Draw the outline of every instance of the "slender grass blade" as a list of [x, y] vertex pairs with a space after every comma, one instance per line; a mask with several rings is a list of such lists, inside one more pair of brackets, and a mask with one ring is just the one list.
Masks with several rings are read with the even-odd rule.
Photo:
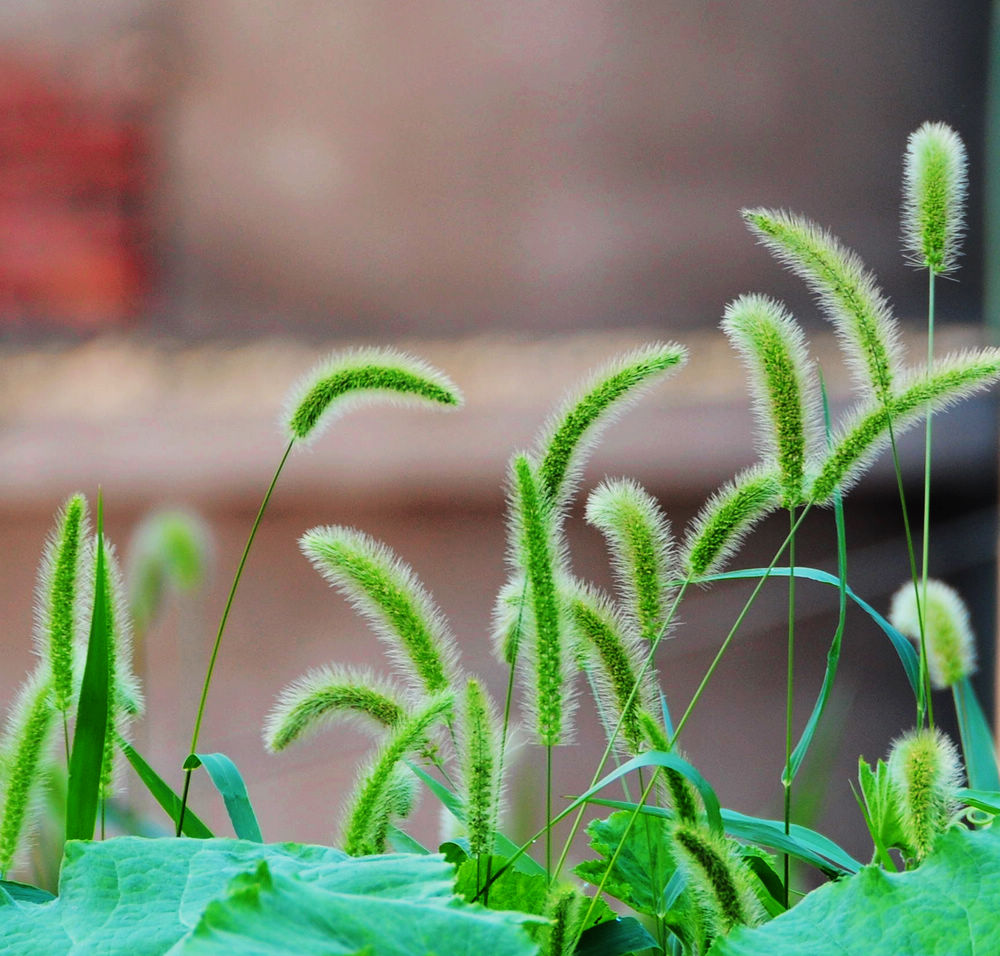
[[430, 850], [424, 846], [411, 836], [395, 826], [390, 824], [388, 828], [388, 842], [396, 852], [424, 855], [430, 854]]
[[103, 540], [103, 503], [99, 493], [97, 512], [97, 552], [93, 608], [86, 660], [81, 687], [69, 769], [66, 818], [66, 839], [93, 840], [96, 823], [105, 738], [108, 730], [109, 698], [108, 650], [109, 634], [106, 603], [108, 587]]
[[[140, 779], [160, 806], [167, 814], [176, 826], [181, 804], [180, 798], [162, 779], [135, 749], [125, 739], [119, 738], [119, 746]], [[191, 838], [208, 839], [214, 836], [213, 832], [189, 809], [184, 813], [183, 834]]]
[[952, 686], [967, 776], [970, 788], [977, 790], [1000, 791], [1000, 777], [990, 727], [969, 678], [965, 678]]
[[237, 838], [259, 843], [263, 840], [256, 816], [250, 801], [246, 786], [240, 773], [234, 762], [224, 754], [220, 753], [190, 755], [185, 762], [184, 770], [195, 769], [199, 766], [204, 766], [212, 782], [223, 799]]

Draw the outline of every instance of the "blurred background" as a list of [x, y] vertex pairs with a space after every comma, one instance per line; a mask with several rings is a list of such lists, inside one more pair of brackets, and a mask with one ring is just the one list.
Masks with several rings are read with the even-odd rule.
[[[957, 13], [934, 0], [711, 2], [318, 2], [314, 0], [100, 0], [9, 0], [0, 7], [0, 594], [5, 611], [0, 699], [8, 700], [31, 662], [32, 594], [38, 559], [55, 510], [71, 492], [104, 493], [107, 532], [124, 553], [142, 515], [164, 504], [196, 510], [213, 540], [214, 572], [204, 594], [171, 602], [143, 639], [149, 714], [136, 731], [137, 747], [178, 787], [208, 650], [245, 537], [283, 446], [277, 421], [286, 389], [328, 349], [360, 343], [403, 346], [439, 366], [467, 393], [461, 413], [362, 410], [288, 465], [250, 558], [221, 654], [200, 745], [238, 761], [269, 840], [330, 841], [336, 830], [341, 795], [371, 743], [353, 730], [325, 735], [277, 757], [263, 753], [259, 728], [276, 692], [307, 668], [331, 661], [381, 663], [374, 637], [298, 554], [297, 536], [316, 524], [352, 524], [391, 544], [429, 586], [458, 634], [465, 662], [502, 695], [506, 677], [489, 653], [489, 613], [504, 575], [504, 465], [512, 450], [525, 447], [566, 388], [614, 354], [652, 339], [675, 339], [691, 347], [690, 365], [617, 424], [593, 456], [584, 491], [606, 474], [635, 476], [659, 496], [679, 531], [709, 493], [756, 458], [743, 376], [717, 327], [727, 300], [747, 290], [782, 296], [806, 327], [839, 411], [851, 398], [836, 347], [806, 292], [751, 241], [738, 216], [744, 206], [788, 207], [829, 227], [878, 274], [904, 325], [911, 359], [923, 356], [925, 276], [904, 266], [898, 242], [901, 169], [907, 135], [926, 119], [947, 121], [965, 138], [971, 162], [968, 248], [957, 281], [938, 283], [940, 349], [984, 342], [997, 244], [984, 224], [999, 152], [989, 148], [990, 3], [970, 0]], [[684, 748], [729, 805], [746, 812], [780, 815], [785, 590], [776, 584], [758, 604], [685, 733]], [[914, 720], [898, 662], [865, 616], [851, 613], [829, 730], [800, 778], [811, 821], [859, 855], [868, 851], [850, 785], [859, 751], [872, 761]], [[964, 590], [981, 640], [980, 692], [991, 707], [997, 428], [992, 398], [965, 403], [938, 426], [932, 572]], [[908, 571], [894, 480], [884, 462], [848, 499], [851, 586], [882, 611]], [[681, 712], [748, 592], [732, 584], [694, 595], [659, 663], [670, 704]], [[799, 587], [801, 720], [818, 688], [835, 619], [835, 593]], [[575, 572], [604, 586], [610, 580], [601, 540], [576, 512], [569, 528]], [[832, 570], [836, 553], [830, 514], [811, 515], [799, 561]], [[738, 563], [767, 564], [786, 527], [779, 517], [754, 536]], [[560, 792], [580, 792], [594, 762], [566, 750]], [[919, 500], [921, 434], [901, 445], [911, 501]], [[195, 809], [227, 833], [221, 802], [199, 786]], [[512, 836], [529, 834], [539, 808], [513, 802]], [[578, 738], [598, 758], [601, 732], [587, 715]], [[436, 814], [425, 800], [419, 835], [433, 843]], [[532, 793], [533, 754], [525, 747], [519, 770]]]

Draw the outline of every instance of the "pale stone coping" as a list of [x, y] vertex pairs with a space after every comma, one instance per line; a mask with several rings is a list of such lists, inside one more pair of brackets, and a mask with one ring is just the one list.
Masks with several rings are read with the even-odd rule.
[[[285, 446], [278, 420], [288, 388], [332, 347], [281, 340], [180, 347], [112, 336], [65, 350], [0, 351], [0, 495], [8, 505], [48, 503], [75, 487], [92, 491], [98, 484], [124, 498], [259, 498]], [[370, 500], [440, 497], [471, 502], [499, 498], [510, 452], [531, 446], [536, 431], [570, 386], [615, 355], [658, 338], [656, 334], [632, 330], [614, 334], [582, 334], [534, 340], [485, 335], [457, 339], [395, 342], [448, 373], [464, 392], [466, 407], [456, 412], [374, 407], [355, 411], [309, 447], [295, 453], [282, 480], [282, 494], [344, 493]], [[658, 386], [608, 430], [594, 454], [593, 473], [628, 473], [644, 481], [690, 494], [714, 487], [755, 459], [750, 408], [741, 367], [722, 334], [713, 330], [676, 336], [690, 351], [689, 366]], [[991, 411], [988, 403], [965, 403], [950, 414], [963, 425], [937, 431], [943, 472], [992, 462], [994, 435], [982, 431]], [[835, 408], [850, 401], [850, 385], [831, 333], [823, 329], [810, 332], [810, 347], [823, 369]], [[983, 331], [969, 326], [945, 326], [937, 335], [938, 353], [980, 344]], [[921, 362], [926, 339], [908, 332], [910, 361]]]

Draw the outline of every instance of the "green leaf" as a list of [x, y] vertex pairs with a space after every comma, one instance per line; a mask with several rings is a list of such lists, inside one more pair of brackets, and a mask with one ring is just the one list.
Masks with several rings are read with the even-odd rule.
[[[349, 863], [344, 868], [397, 870], [388, 887], [371, 880], [363, 889], [349, 884], [330, 887], [322, 877], [309, 881], [273, 872], [264, 860], [252, 874], [241, 874], [231, 881], [226, 897], [210, 902], [192, 933], [171, 952], [178, 956], [266, 956], [376, 953], [380, 956], [410, 956], [427, 953], [489, 953], [498, 956], [532, 956], [537, 950], [526, 934], [524, 924], [537, 921], [523, 913], [501, 913], [456, 901], [451, 890], [451, 867], [439, 857], [376, 857]], [[400, 893], [398, 875], [405, 875], [407, 882]]]
[[108, 591], [103, 533], [103, 503], [99, 493], [97, 513], [97, 552], [93, 608], [86, 660], [81, 687], [69, 769], [66, 820], [66, 840], [91, 839], [95, 830], [106, 735], [108, 728], [109, 702], [108, 643], [110, 638], [106, 598]]
[[1000, 777], [990, 727], [970, 681], [967, 677], [952, 686], [953, 695], [957, 714], [964, 759], [970, 788], [981, 790], [1000, 790]]
[[676, 869], [670, 842], [666, 835], [666, 818], [645, 815], [626, 831], [632, 813], [621, 811], [611, 814], [606, 820], [594, 820], [587, 826], [591, 847], [602, 859], [585, 861], [573, 869], [575, 874], [592, 885], [600, 885], [611, 857], [617, 852], [611, 871], [603, 887], [604, 891], [639, 913], [652, 916], [663, 916], [670, 908], [670, 904], [665, 905], [664, 890]]
[[865, 867], [857, 876], [815, 889], [791, 911], [756, 929], [739, 928], [716, 942], [710, 951], [711, 956], [774, 956], [778, 953], [807, 953], [811, 956], [897, 956], [901, 954], [983, 954], [1000, 952], [1000, 922], [996, 915], [995, 891], [1000, 879], [1000, 835], [989, 830], [970, 831], [958, 828], [941, 836], [932, 854], [916, 870], [892, 875], [875, 866]]
[[647, 930], [633, 917], [622, 917], [592, 926], [582, 934], [575, 950], [575, 956], [624, 956], [635, 951], [650, 949], [661, 951], [659, 945]]
[[431, 852], [411, 836], [390, 823], [388, 827], [388, 842], [396, 851], [401, 852], [426, 855]]
[[13, 903], [19, 901], [32, 904], [45, 903], [55, 898], [51, 893], [39, 887], [15, 881], [1, 880], [0, 889]]
[[263, 842], [256, 816], [250, 801], [246, 786], [234, 762], [224, 754], [220, 753], [190, 755], [184, 765], [184, 769], [195, 769], [200, 765], [205, 767], [213, 783], [223, 799], [237, 838], [259, 843]]
[[[119, 746], [143, 783], [175, 825], [180, 811], [181, 802], [180, 798], [124, 738], [119, 737]], [[184, 814], [183, 833], [189, 837], [202, 839], [214, 837], [214, 833], [187, 807]]]
[[1000, 814], [1000, 791], [984, 791], [960, 788], [955, 796], [964, 804], [994, 815]]
[[35, 905], [22, 904], [4, 911], [0, 956], [70, 953], [126, 953], [130, 956], [160, 956], [195, 926], [208, 903], [222, 893], [230, 879], [267, 859], [273, 873], [298, 874], [306, 879], [333, 870], [348, 859], [341, 851], [323, 847], [288, 844], [270, 846], [226, 839], [195, 840], [183, 838], [147, 839], [135, 837], [121, 837], [99, 842], [71, 841], [66, 844], [57, 899]]
[[[919, 661], [917, 653], [911, 642], [896, 629], [876, 610], [847, 587], [846, 593], [861, 609], [865, 611], [887, 636], [899, 657], [911, 686], [916, 694], [919, 683]], [[788, 577], [791, 573], [789, 567], [774, 567], [769, 570], [765, 568], [746, 569], [722, 573], [699, 578], [696, 582], [702, 584], [724, 580], [770, 577]], [[827, 584], [840, 588], [841, 583], [838, 577], [818, 569], [797, 566], [794, 570], [795, 577]]]

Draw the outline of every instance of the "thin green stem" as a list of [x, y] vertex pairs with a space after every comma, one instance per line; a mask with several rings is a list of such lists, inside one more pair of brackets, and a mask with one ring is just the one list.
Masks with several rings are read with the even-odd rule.
[[765, 572], [758, 581], [731, 628], [709, 667], [679, 722], [670, 740], [670, 749], [673, 749], [683, 729], [741, 625], [779, 559], [785, 551], [811, 507], [811, 503], [807, 503], [795, 521], [790, 532], [776, 552]]
[[[782, 780], [784, 792], [784, 830], [786, 835], [790, 835], [792, 796], [792, 783], [791, 762], [793, 747], [794, 659], [795, 627], [795, 507], [789, 508], [790, 528], [788, 549], [789, 563], [787, 660], [785, 734], [785, 767]], [[788, 910], [789, 900], [790, 872], [790, 855], [786, 852], [784, 856], [784, 906]]]
[[[189, 754], [197, 753], [197, 747], [209, 689], [220, 647], [222, 638], [245, 565], [258, 529], [277, 482], [294, 445], [294, 438], [289, 441], [264, 497], [253, 524], [230, 590], [220, 622], [206, 672], [196, 717]], [[185, 810], [193, 768], [186, 768], [183, 793], [176, 826], [176, 835], [181, 836]]]
[[[926, 415], [924, 476], [923, 525], [920, 608], [926, 608], [929, 568], [930, 502], [932, 447], [932, 406], [928, 403]], [[927, 375], [931, 374], [933, 368], [935, 315], [935, 272], [932, 267], [928, 272]], [[933, 729], [934, 721], [928, 673], [927, 675], [928, 685], [926, 691], [928, 725]], [[923, 615], [921, 615], [921, 661], [926, 662], [926, 638]], [[925, 663], [922, 667], [922, 673], [928, 670]]]
[[[689, 575], [681, 584], [659, 632], [651, 643], [650, 649], [636, 676], [635, 683], [633, 688], [621, 709], [621, 714], [609, 739], [590, 784], [591, 788], [600, 780], [626, 716], [629, 711], [642, 684], [643, 677], [651, 665], [658, 646], [667, 632], [691, 580]], [[584, 808], [580, 806], [557, 863], [553, 879], [558, 878], [582, 821]], [[561, 814], [554, 822], [558, 822], [566, 814]]]
[[549, 744], [546, 748], [546, 812], [545, 816], [546, 822], [546, 871], [548, 882], [551, 883], [552, 877], [552, 804], [552, 757], [553, 745]]

